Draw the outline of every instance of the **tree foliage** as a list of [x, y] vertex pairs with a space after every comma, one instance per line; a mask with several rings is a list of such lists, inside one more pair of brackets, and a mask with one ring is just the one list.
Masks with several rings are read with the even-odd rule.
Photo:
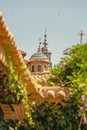
[[79, 45], [76, 45], [67, 50], [67, 48], [64, 52], [64, 56], [65, 55], [62, 59], [61, 57], [61, 60], [59, 64], [54, 66], [54, 67], [51, 71], [52, 74], [56, 76], [55, 77], [51, 79], [51, 80], [55, 82], [55, 84], [63, 83], [67, 85], [68, 86], [72, 84], [76, 85], [81, 84], [86, 85], [87, 83], [87, 44], [83, 44]]

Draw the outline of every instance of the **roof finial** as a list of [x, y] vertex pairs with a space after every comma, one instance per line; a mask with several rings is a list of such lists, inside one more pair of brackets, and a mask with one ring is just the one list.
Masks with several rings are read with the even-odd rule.
[[39, 38], [39, 43], [41, 46], [41, 38]]
[[46, 32], [47, 34], [46, 27], [45, 30], [44, 41], [45, 43], [47, 41], [46, 36], [47, 38]]
[[42, 51], [41, 46], [41, 38], [39, 38], [39, 43], [38, 52], [41, 52]]
[[45, 35], [47, 32], [45, 27], [45, 29]]
[[46, 32], [47, 34], [46, 27], [45, 29], [44, 40], [44, 44], [43, 42], [45, 48], [48, 44], [47, 41], [46, 37], [47, 38]]

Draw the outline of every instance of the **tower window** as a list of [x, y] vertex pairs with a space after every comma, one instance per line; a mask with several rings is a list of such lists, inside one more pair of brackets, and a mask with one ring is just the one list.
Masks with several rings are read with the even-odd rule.
[[37, 71], [40, 72], [41, 72], [41, 65], [38, 65], [37, 67]]

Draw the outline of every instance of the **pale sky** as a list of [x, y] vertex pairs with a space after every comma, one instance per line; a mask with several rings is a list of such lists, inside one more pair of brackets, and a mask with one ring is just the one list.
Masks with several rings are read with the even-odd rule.
[[[41, 38], [41, 42], [43, 43], [44, 39], [45, 27], [47, 30], [47, 35], [48, 47], [51, 49], [52, 53], [52, 62], [53, 64], [57, 64], [62, 56], [64, 50], [68, 47], [70, 47], [75, 44], [80, 43], [80, 38], [79, 34], [82, 29], [83, 31], [83, 32], [87, 34], [87, 0], [0, 0], [0, 11], [2, 12], [6, 22], [9, 28], [13, 34], [18, 47], [28, 53], [26, 59], [29, 59], [32, 54], [36, 52], [39, 44], [39, 38]], [[87, 37], [85, 34], [83, 37], [83, 43], [86, 42], [87, 42]]]

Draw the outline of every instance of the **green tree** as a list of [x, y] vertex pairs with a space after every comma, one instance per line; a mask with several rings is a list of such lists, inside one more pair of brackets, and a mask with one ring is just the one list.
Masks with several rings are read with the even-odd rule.
[[76, 45], [70, 48], [71, 49], [66, 49], [64, 52], [65, 57], [64, 55], [63, 59], [62, 57], [60, 62], [59, 64], [54, 66], [54, 67], [51, 71], [51, 73], [56, 77], [50, 79], [56, 83], [56, 84], [63, 83], [68, 86], [72, 84], [77, 84], [75, 85], [82, 84], [87, 84], [87, 44], [83, 44], [81, 45]]

